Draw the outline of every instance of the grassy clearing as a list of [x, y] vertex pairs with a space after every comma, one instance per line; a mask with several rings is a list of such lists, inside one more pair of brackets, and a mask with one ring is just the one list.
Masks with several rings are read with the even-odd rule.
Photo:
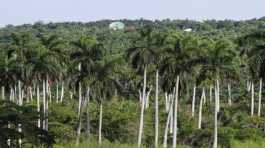
[[[124, 144], [117, 142], [112, 142], [105, 140], [104, 140], [102, 144], [101, 148], [134, 148], [138, 146], [135, 144]], [[97, 148], [98, 146], [98, 145], [96, 140], [86, 140], [88, 141], [84, 141], [79, 144], [78, 148]], [[66, 143], [63, 145], [55, 145], [55, 147], [53, 148], [75, 148], [76, 146], [74, 141], [70, 141], [72, 142]], [[189, 148], [188, 146], [178, 145], [178, 148]], [[146, 146], [142, 146], [142, 148], [149, 148]], [[161, 146], [160, 144], [159, 148], [163, 148], [162, 144]]]
[[263, 141], [264, 140], [256, 141], [249, 140], [242, 142], [243, 141], [233, 140], [231, 144], [231, 148], [265, 148], [265, 140]]

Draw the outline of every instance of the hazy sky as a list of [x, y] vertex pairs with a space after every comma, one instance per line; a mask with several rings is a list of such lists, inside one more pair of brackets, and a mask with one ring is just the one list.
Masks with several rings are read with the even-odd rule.
[[173, 19], [192, 19], [196, 20], [213, 19], [234, 19], [238, 20], [256, 18], [265, 16], [265, 0], [1, 0], [0, 7], [0, 26], [4, 26], [8, 24], [12, 24], [14, 25], [28, 23], [32, 23], [38, 21], [50, 22], [77, 21], [85, 22], [104, 19], [121, 19], [125, 18], [130, 19], [144, 18], [149, 19], [164, 19], [168, 18]]

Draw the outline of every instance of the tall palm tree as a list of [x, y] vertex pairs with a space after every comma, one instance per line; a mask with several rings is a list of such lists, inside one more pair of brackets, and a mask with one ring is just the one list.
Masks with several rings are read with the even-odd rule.
[[[71, 54], [70, 57], [72, 61], [72, 65], [70, 71], [72, 75], [72, 82], [74, 85], [78, 85], [79, 89], [79, 101], [78, 114], [79, 124], [77, 133], [78, 133], [76, 142], [77, 146], [79, 144], [79, 140], [81, 128], [81, 114], [82, 106], [81, 91], [81, 86], [82, 88], [81, 82], [90, 92], [90, 86], [92, 82], [94, 73], [95, 67], [99, 60], [101, 60], [103, 56], [104, 52], [104, 48], [102, 44], [95, 38], [88, 36], [82, 36], [76, 41], [72, 42], [72, 43], [74, 50]], [[90, 126], [89, 119], [89, 114], [87, 114], [87, 127], [86, 131], [88, 134], [90, 129], [89, 124]], [[87, 99], [86, 104], [87, 111], [89, 108], [89, 103]]]
[[219, 84], [219, 80], [238, 80], [239, 76], [239, 73], [240, 61], [238, 61], [238, 54], [234, 48], [233, 44], [229, 41], [225, 39], [219, 39], [215, 41], [213, 41], [209, 40], [206, 54], [200, 58], [201, 65], [200, 66], [199, 73], [197, 77], [197, 81], [201, 82], [199, 83], [203, 83], [206, 81], [211, 81], [211, 83], [215, 83], [213, 82], [216, 81], [215, 86], [215, 120], [214, 141], [214, 147], [217, 147], [217, 138], [218, 140], [217, 127], [218, 122], [217, 117], [217, 113], [219, 112], [220, 104], [220, 100], [219, 95], [220, 91]]
[[[160, 34], [150, 26], [146, 26], [140, 29], [139, 30], [139, 36], [133, 42], [133, 47], [128, 49], [126, 52], [127, 57], [131, 58], [132, 65], [139, 73], [143, 72], [144, 76], [144, 81], [142, 93], [142, 99], [140, 99], [144, 105], [141, 106], [148, 106], [146, 88], [147, 77], [147, 73], [148, 67], [149, 69], [152, 64], [156, 64], [156, 66], [158, 66], [159, 60], [159, 51], [160, 47], [158, 46], [162, 46], [164, 41], [164, 36]], [[156, 67], [156, 82], [155, 113], [156, 117], [155, 122], [155, 147], [159, 146], [158, 145], [158, 73], [158, 67]], [[143, 123], [144, 109], [141, 109], [140, 125], [139, 129], [138, 142], [138, 147], [142, 146], [141, 145], [142, 133], [143, 127]]]
[[232, 43], [232, 42], [229, 41], [225, 39], [219, 39], [215, 41], [213, 41], [209, 40], [207, 50], [205, 56], [200, 57], [200, 63], [202, 67], [200, 68], [198, 78], [197, 76], [198, 81], [202, 82], [204, 80], [208, 79], [212, 80], [219, 79], [238, 79], [239, 75], [239, 68], [240, 64], [238, 60], [238, 54], [235, 49]]
[[181, 75], [183, 77], [188, 77], [184, 75], [190, 75], [191, 77], [194, 71], [194, 67], [199, 63], [196, 60], [198, 56], [202, 55], [201, 50], [201, 46], [199, 40], [196, 36], [188, 35], [183, 35], [178, 32], [174, 31], [170, 32], [166, 39], [165, 44], [164, 50], [165, 56], [161, 62], [161, 72], [163, 77], [163, 81], [162, 88], [166, 91], [173, 88], [176, 83], [176, 77], [177, 75]]
[[98, 128], [99, 136], [99, 142], [98, 140], [99, 146], [100, 146], [102, 142], [102, 120], [103, 104], [104, 100], [109, 99], [114, 95], [113, 91], [116, 87], [119, 90], [121, 90], [120, 86], [117, 82], [117, 74], [119, 73], [120, 69], [121, 61], [121, 57], [119, 56], [106, 56], [108, 55], [104, 56], [102, 60], [98, 61], [93, 69], [93, 72], [91, 84], [91, 92], [95, 99], [96, 98], [100, 105], [99, 125], [99, 130]]
[[[261, 108], [262, 88], [262, 80], [264, 80], [265, 76], [265, 72], [264, 68], [265, 64], [264, 60], [265, 56], [265, 51], [264, 53], [265, 45], [265, 31], [261, 30], [258, 30], [254, 32], [243, 36], [238, 39], [239, 43], [239, 47], [241, 50], [242, 56], [246, 56], [247, 58], [248, 69], [251, 75], [250, 76], [254, 81], [258, 79], [259, 79], [260, 86], [259, 90], [258, 107], [258, 116], [262, 115], [261, 114]], [[252, 114], [253, 114], [254, 109], [253, 104], [251, 108], [252, 112], [251, 110]], [[252, 90], [252, 96], [254, 96], [253, 92]], [[254, 82], [252, 82], [252, 85], [254, 85]]]
[[165, 40], [165, 44], [164, 49], [165, 57], [162, 59], [161, 64], [161, 73], [163, 77], [163, 81], [162, 88], [163, 88], [165, 92], [172, 91], [173, 88], [175, 88], [175, 101], [176, 101], [174, 105], [174, 120], [173, 143], [173, 147], [176, 147], [177, 135], [177, 117], [178, 107], [179, 83], [179, 79], [180, 75], [183, 78], [187, 79], [189, 77], [187, 76], [192, 76], [192, 72], [194, 71], [194, 67], [196, 66], [196, 57], [201, 54], [199, 54], [200, 46], [199, 40], [195, 37], [191, 35], [183, 35], [180, 33], [175, 31], [171, 31]]

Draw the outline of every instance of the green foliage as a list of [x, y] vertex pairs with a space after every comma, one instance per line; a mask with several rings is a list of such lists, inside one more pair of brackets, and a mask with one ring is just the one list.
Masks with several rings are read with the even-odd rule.
[[[35, 122], [38, 118], [38, 114], [32, 106], [19, 106], [12, 102], [8, 101], [2, 101], [1, 99], [0, 104], [0, 137], [0, 146], [3, 147], [9, 147], [7, 141], [9, 138], [10, 140], [10, 146], [13, 147], [19, 147], [18, 139], [21, 139], [23, 141], [23, 145], [39, 146], [41, 145], [49, 147], [50, 146], [55, 143], [53, 135], [42, 129], [37, 127]], [[19, 123], [21, 126], [22, 133], [17, 130]]]
[[[154, 88], [155, 78], [154, 71], [159, 70], [159, 143], [162, 143], [167, 114], [165, 110], [165, 100], [163, 94], [172, 92], [178, 74], [180, 77], [180, 93], [178, 123], [178, 143], [186, 147], [211, 147], [213, 142], [213, 118], [214, 104], [208, 100], [209, 85], [213, 85], [216, 79], [220, 79], [220, 101], [221, 109], [218, 116], [218, 139], [220, 147], [238, 147], [242, 145], [252, 147], [263, 146], [262, 140], [265, 136], [264, 104], [262, 107], [262, 117], [250, 116], [250, 96], [245, 85], [247, 79], [256, 83], [259, 78], [265, 79], [264, 66], [265, 51], [264, 53], [265, 33], [261, 29], [265, 27], [264, 18], [260, 19], [244, 21], [233, 21], [227, 20], [221, 21], [209, 20], [201, 22], [186, 20], [165, 20], [152, 22], [147, 20], [119, 20], [135, 29], [110, 30], [108, 26], [111, 20], [87, 23], [51, 23], [47, 24], [37, 23], [33, 25], [9, 26], [0, 29], [0, 85], [6, 93], [3, 99], [7, 100], [7, 96], [13, 94], [18, 81], [21, 81], [25, 96], [25, 100], [29, 98], [28, 88], [34, 85], [42, 86], [42, 81], [48, 81], [52, 88], [52, 100], [49, 104], [48, 116], [49, 122], [49, 128], [48, 132], [36, 127], [36, 122], [40, 114], [35, 110], [36, 98], [35, 93], [32, 101], [24, 106], [18, 106], [14, 103], [0, 102], [0, 145], [6, 146], [7, 137], [13, 137], [12, 146], [16, 147], [18, 138], [22, 136], [26, 147], [30, 146], [51, 145], [56, 141], [56, 147], [75, 147], [76, 130], [78, 125], [77, 108], [78, 88], [81, 83], [83, 100], [87, 101], [87, 97], [90, 97], [90, 103], [84, 105], [86, 111], [82, 112], [80, 120], [82, 124], [80, 147], [97, 147], [97, 142], [99, 118], [99, 104], [103, 103], [103, 120], [102, 125], [103, 143], [102, 148], [107, 147], [135, 147], [139, 125], [140, 105], [138, 99], [138, 92], [142, 85], [142, 71], [147, 68], [147, 90]], [[154, 147], [154, 91], [151, 91], [149, 108], [145, 110], [144, 119], [143, 143], [145, 147]], [[191, 95], [192, 87], [197, 84], [197, 94], [201, 95], [201, 89], [205, 87], [207, 95], [206, 103], [203, 107], [202, 129], [197, 129], [198, 116], [197, 109], [199, 97], [196, 97], [196, 115], [193, 119], [190, 114]], [[54, 103], [56, 90], [54, 83], [65, 83], [65, 97], [62, 103]], [[228, 95], [227, 84], [231, 84], [232, 98], [232, 107], [227, 106]], [[22, 133], [16, 132], [18, 122], [22, 124]], [[91, 126], [91, 134], [87, 136], [87, 126], [89, 122]], [[168, 135], [168, 143], [171, 147], [172, 134]], [[193, 32], [184, 32], [185, 28], [191, 28]], [[90, 88], [90, 95], [86, 96], [86, 88]], [[71, 100], [69, 93], [74, 94]], [[255, 90], [259, 88], [255, 84]], [[17, 95], [13, 101], [17, 101]], [[11, 127], [7, 128], [9, 122]], [[255, 97], [259, 95], [255, 92]]]

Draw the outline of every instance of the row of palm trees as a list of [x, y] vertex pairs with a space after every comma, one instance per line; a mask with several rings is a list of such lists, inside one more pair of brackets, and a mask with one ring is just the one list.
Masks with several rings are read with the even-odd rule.
[[[204, 88], [209, 86], [219, 94], [219, 80], [227, 84], [230, 90], [230, 83], [234, 83], [241, 78], [248, 77], [258, 78], [263, 77], [263, 60], [258, 61], [255, 67], [248, 67], [248, 63], [253, 64], [253, 59], [258, 57], [263, 58], [262, 45], [253, 46], [249, 40], [253, 40], [253, 36], [261, 40], [263, 33], [245, 36], [239, 39], [239, 43], [235, 44], [231, 41], [224, 38], [212, 39], [192, 33], [184, 33], [172, 30], [163, 32], [147, 26], [139, 29], [136, 37], [131, 40], [132, 47], [123, 51], [124, 52], [114, 54], [104, 46], [103, 42], [91, 36], [83, 35], [78, 39], [74, 41], [68, 41], [57, 35], [51, 34], [40, 34], [34, 35], [27, 33], [11, 33], [9, 42], [1, 44], [0, 53], [0, 83], [2, 87], [2, 98], [7, 100], [7, 94], [21, 105], [23, 105], [23, 99], [36, 97], [38, 110], [40, 113], [42, 108], [42, 119], [39, 119], [38, 126], [48, 131], [48, 123], [49, 101], [53, 101], [53, 95], [59, 103], [64, 101], [65, 88], [67, 89], [71, 97], [75, 96], [78, 100], [77, 115], [78, 119], [77, 138], [76, 143], [78, 146], [80, 137], [82, 125], [82, 116], [84, 111], [88, 112], [90, 97], [95, 99], [99, 104], [100, 108], [99, 127], [99, 144], [101, 144], [102, 116], [103, 109], [102, 102], [110, 98], [114, 95], [118, 95], [124, 97], [130, 94], [140, 94], [141, 109], [138, 139], [138, 148], [142, 145], [141, 141], [144, 127], [144, 111], [149, 105], [149, 99], [152, 94], [152, 85], [155, 85], [154, 101], [155, 107], [155, 147], [159, 146], [159, 119], [158, 115], [159, 111], [158, 104], [160, 97], [162, 93], [171, 93], [175, 97], [168, 106], [168, 115], [173, 114], [173, 116], [168, 116], [168, 122], [173, 119], [173, 147], [176, 147], [177, 137], [177, 125], [178, 97], [183, 94], [185, 89], [191, 82], [194, 87], [194, 91], [193, 98], [196, 96], [196, 87], [199, 86]], [[217, 111], [218, 112], [219, 103], [218, 95], [215, 95]], [[89, 133], [89, 113], [87, 115], [87, 133]], [[194, 101], [196, 100], [192, 98], [193, 109], [192, 113], [194, 114]], [[56, 88], [54, 96], [53, 94], [52, 88]], [[141, 77], [143, 74], [143, 83], [141, 83]], [[59, 86], [61, 90], [59, 98]], [[247, 47], [248, 50], [240, 48]], [[248, 74], [250, 69], [252, 75]], [[216, 139], [214, 145], [218, 144]], [[40, 94], [42, 97], [42, 101], [40, 99]], [[39, 105], [42, 102], [44, 106]]]

